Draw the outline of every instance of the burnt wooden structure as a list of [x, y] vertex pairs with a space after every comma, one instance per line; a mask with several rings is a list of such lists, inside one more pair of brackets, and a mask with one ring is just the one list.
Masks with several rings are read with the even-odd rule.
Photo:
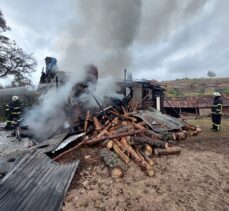
[[139, 81], [131, 81], [126, 80], [118, 82], [118, 87], [119, 85], [120, 89], [119, 93], [123, 93], [126, 98], [127, 99], [136, 101], [140, 102], [137, 109], [147, 109], [150, 107], [152, 107], [160, 111], [163, 111], [163, 106], [164, 90], [157, 81], [152, 80], [152, 81], [147, 80]]
[[18, 210], [16, 211], [25, 210], [43, 210], [52, 211], [61, 210], [62, 205], [67, 192], [68, 188], [78, 166], [79, 160], [73, 163], [60, 165], [56, 162], [52, 160], [46, 155], [39, 151], [33, 151], [23, 157], [20, 161], [2, 180], [0, 184], [0, 210], [9, 211]]

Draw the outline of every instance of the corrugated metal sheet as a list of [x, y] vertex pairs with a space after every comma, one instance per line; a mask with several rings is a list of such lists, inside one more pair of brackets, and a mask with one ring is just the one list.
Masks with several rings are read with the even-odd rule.
[[177, 130], [185, 126], [185, 123], [183, 121], [173, 117], [163, 114], [155, 109], [152, 109], [152, 111], [142, 110], [140, 110], [136, 112], [130, 114], [141, 119], [147, 123], [151, 129], [157, 132], [169, 131], [173, 130]]
[[0, 210], [9, 211], [18, 211], [25, 210], [23, 211], [40, 210], [55, 211], [60, 210], [66, 194], [68, 188], [79, 163], [79, 161], [69, 164], [61, 165], [52, 160], [44, 154], [37, 151], [26, 155], [3, 179], [0, 185]]
[[67, 137], [68, 133], [62, 133], [64, 134], [60, 134], [55, 136], [51, 138], [46, 140], [39, 144], [34, 146], [34, 147], [32, 148], [37, 149], [45, 153], [50, 152], [54, 150], [63, 142], [66, 137]]

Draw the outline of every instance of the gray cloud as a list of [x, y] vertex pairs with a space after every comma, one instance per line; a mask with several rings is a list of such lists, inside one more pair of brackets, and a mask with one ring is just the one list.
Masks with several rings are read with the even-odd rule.
[[[74, 19], [66, 25], [64, 33], [57, 42], [57, 47], [61, 47], [61, 51], [60, 55], [64, 58], [64, 66], [67, 66], [74, 71], [75, 67], [84, 65], [88, 63], [94, 63], [99, 66], [100, 74], [112, 74], [120, 77], [120, 71], [130, 64], [132, 55], [128, 49], [132, 44], [137, 34], [141, 18], [141, 0], [125, 0], [127, 1], [118, 0], [114, 1], [110, 0], [99, 0], [95, 1], [85, 0], [81, 0], [72, 3], [75, 9], [75, 15]], [[79, 10], [81, 14], [81, 22], [79, 23], [77, 18]]]
[[209, 69], [214, 70], [218, 76], [222, 77], [224, 76], [228, 76], [227, 72], [228, 68], [227, 60], [228, 56], [228, 46], [229, 42], [227, 38], [228, 30], [229, 25], [227, 21], [228, 17], [226, 9], [227, 10], [229, 2], [222, 0], [220, 2], [212, 0], [205, 3], [202, 7], [198, 9], [197, 14], [190, 17], [182, 24], [177, 26], [175, 31], [171, 32], [171, 34], [164, 39], [159, 40], [155, 43], [151, 42], [149, 47], [150, 51], [146, 51], [142, 54], [137, 55], [135, 59], [137, 61], [135, 65], [136, 67], [144, 69], [144, 73], [137, 73], [138, 78], [139, 77], [145, 76], [147, 71], [149, 76], [154, 76], [158, 71], [168, 74], [160, 74], [163, 75], [160, 79], [167, 79], [165, 78], [161, 78], [166, 76], [170, 79], [178, 77], [204, 77]]
[[228, 76], [227, 72], [228, 68], [227, 60], [229, 51], [227, 35], [229, 30], [228, 21], [229, 15], [227, 11], [229, 4], [228, 0], [164, 0], [158, 1], [144, 0], [98, 0], [36, 1], [22, 0], [10, 5], [9, 1], [2, 0], [3, 14], [5, 9], [5, 15], [12, 25], [12, 35], [29, 50], [34, 52], [43, 63], [44, 54], [50, 54], [58, 58], [61, 67], [65, 70], [78, 72], [84, 64], [93, 63], [99, 66], [100, 74], [111, 74], [122, 77], [122, 69], [129, 68], [137, 78], [143, 77], [160, 79], [183, 77], [187, 76], [191, 77], [204, 76], [207, 69], [213, 69], [220, 76]]

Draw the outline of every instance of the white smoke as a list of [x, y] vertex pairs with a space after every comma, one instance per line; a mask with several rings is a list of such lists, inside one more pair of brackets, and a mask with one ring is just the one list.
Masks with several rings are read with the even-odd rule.
[[112, 75], [119, 79], [122, 78], [122, 71], [131, 63], [132, 57], [129, 48], [132, 44], [137, 34], [141, 18], [141, 12], [142, 0], [96, 0], [80, 0], [78, 1], [72, 1], [72, 6], [75, 11], [74, 18], [68, 23], [65, 24], [64, 32], [59, 35], [58, 38], [55, 51], [58, 52], [63, 61], [65, 67], [72, 69], [76, 66], [86, 65], [88, 62], [97, 64], [100, 71], [100, 75]]
[[[84, 65], [89, 62], [94, 63], [100, 68], [100, 75], [112, 75], [117, 78], [122, 78], [122, 71], [126, 68], [132, 67], [134, 70], [136, 61], [132, 61], [134, 56], [133, 52], [136, 52], [136, 47], [140, 46], [143, 49], [150, 45], [167, 39], [178, 29], [197, 16], [202, 10], [207, 0], [188, 0], [184, 1], [176, 0], [162, 0], [158, 1], [146, 0], [86, 0], [72, 0], [73, 16], [72, 20], [67, 22], [59, 35], [55, 45], [55, 50], [63, 62], [63, 66], [69, 69]], [[142, 63], [140, 68], [145, 65]], [[141, 63], [141, 61], [136, 62]]]
[[[39, 104], [35, 106], [26, 114], [25, 119], [25, 124], [29, 126], [30, 130], [34, 136], [42, 140], [49, 138], [59, 130], [64, 127], [64, 124], [70, 119], [66, 112], [66, 108], [70, 103], [69, 97], [72, 89], [75, 84], [84, 81], [84, 74], [80, 72], [74, 75], [72, 75], [70, 80], [66, 84], [59, 88], [51, 88], [46, 94], [42, 95], [39, 99]], [[98, 107], [92, 95], [93, 94], [98, 100], [102, 104], [106, 97], [115, 97], [121, 98], [121, 95], [116, 94], [116, 84], [114, 78], [107, 76], [109, 77], [99, 78], [96, 84], [89, 84], [89, 87], [85, 91], [85, 93], [81, 94], [76, 101], [84, 104], [85, 108], [89, 109], [94, 107]], [[78, 75], [77, 79], [76, 75]]]
[[25, 124], [28, 125], [33, 135], [38, 138], [43, 139], [47, 138], [54, 134], [57, 130], [63, 126], [67, 119], [67, 117], [64, 110], [65, 106], [68, 102], [69, 95], [73, 86], [78, 82], [84, 79], [84, 75], [83, 71], [78, 71], [78, 76], [76, 80], [76, 76], [73, 75], [66, 84], [57, 89], [55, 87], [48, 90], [48, 92], [40, 96], [38, 105], [35, 105], [25, 116]]
[[81, 102], [85, 102], [85, 106], [88, 108], [98, 107], [98, 105], [92, 95], [94, 95], [101, 105], [103, 104], [107, 97], [114, 98], [122, 99], [123, 95], [119, 94], [117, 94], [116, 90], [117, 90], [115, 78], [111, 76], [104, 76], [106, 77], [99, 78], [96, 84], [89, 84], [88, 90], [79, 97], [79, 99]]

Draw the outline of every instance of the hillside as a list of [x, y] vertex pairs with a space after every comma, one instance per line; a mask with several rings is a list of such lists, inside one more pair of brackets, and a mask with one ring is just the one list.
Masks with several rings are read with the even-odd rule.
[[201, 78], [199, 79], [179, 79], [168, 81], [162, 81], [161, 84], [165, 89], [166, 90], [165, 94], [169, 97], [192, 96], [201, 96], [212, 95], [213, 91], [218, 91], [223, 94], [229, 94], [229, 78]]

